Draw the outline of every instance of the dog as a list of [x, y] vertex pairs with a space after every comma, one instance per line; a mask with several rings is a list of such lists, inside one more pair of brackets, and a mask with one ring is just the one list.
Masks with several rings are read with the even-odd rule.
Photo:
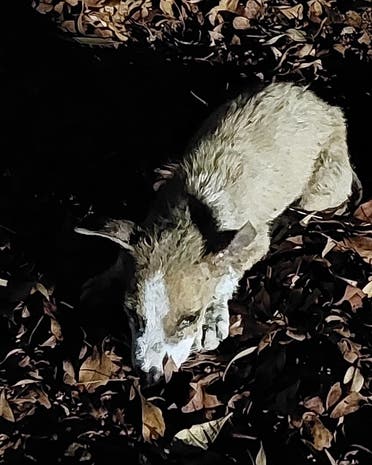
[[270, 244], [270, 226], [272, 221], [291, 205], [310, 212], [335, 208], [347, 202], [351, 194], [354, 174], [349, 158], [346, 137], [346, 124], [342, 110], [323, 101], [311, 91], [291, 83], [272, 83], [253, 96], [242, 94], [219, 109], [212, 115], [192, 142], [178, 165], [173, 168], [170, 178], [160, 188], [158, 201], [141, 227], [125, 220], [109, 221], [103, 229], [92, 231], [80, 227], [75, 230], [83, 234], [101, 235], [117, 242], [131, 254], [135, 262], [134, 287], [127, 291], [125, 304], [142, 322], [142, 329], [135, 333], [135, 357], [140, 368], [159, 377], [163, 372], [163, 360], [167, 354], [178, 367], [187, 359], [191, 352], [214, 349], [229, 335], [229, 318], [228, 303], [244, 273], [267, 254]]

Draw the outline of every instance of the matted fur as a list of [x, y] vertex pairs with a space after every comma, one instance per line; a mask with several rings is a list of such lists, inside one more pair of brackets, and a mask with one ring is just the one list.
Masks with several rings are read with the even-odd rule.
[[[349, 160], [346, 139], [346, 126], [342, 111], [324, 102], [309, 90], [289, 84], [271, 84], [252, 98], [242, 95], [225, 107], [217, 124], [214, 117], [213, 128], [196, 141], [175, 171], [174, 177], [161, 188], [166, 212], [161, 214], [152, 211], [151, 221], [147, 221], [146, 232], [132, 250], [136, 263], [136, 289], [127, 299], [131, 307], [144, 320], [144, 330], [137, 338], [137, 360], [143, 370], [162, 372], [162, 360], [167, 353], [179, 366], [193, 350], [214, 349], [228, 335], [229, 317], [227, 302], [232, 296], [243, 273], [266, 254], [270, 245], [269, 231], [271, 222], [294, 202], [304, 210], [322, 210], [338, 206], [347, 200], [351, 192], [353, 172]], [[188, 202], [189, 195], [210, 209], [219, 231], [238, 230], [236, 236], [221, 253], [206, 253], [205, 238], [193, 221]], [[178, 195], [173, 192], [178, 185]]]

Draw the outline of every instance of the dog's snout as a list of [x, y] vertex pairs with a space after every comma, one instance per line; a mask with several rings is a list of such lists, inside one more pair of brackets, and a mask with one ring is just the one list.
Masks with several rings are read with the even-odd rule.
[[151, 369], [147, 372], [142, 372], [142, 381], [144, 385], [150, 386], [155, 384], [161, 379], [162, 375], [162, 371], [155, 367], [151, 367]]

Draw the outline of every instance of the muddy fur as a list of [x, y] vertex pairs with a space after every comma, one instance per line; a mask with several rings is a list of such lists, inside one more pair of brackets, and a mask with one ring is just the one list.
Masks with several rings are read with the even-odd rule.
[[[240, 96], [212, 115], [213, 127], [197, 136], [181, 162], [164, 185], [160, 185], [158, 203], [142, 226], [138, 241], [130, 246], [136, 264], [135, 289], [127, 295], [127, 303], [144, 322], [144, 330], [136, 336], [136, 360], [144, 371], [161, 373], [164, 355], [170, 355], [178, 366], [187, 359], [191, 351], [215, 349], [228, 335], [229, 327], [228, 301], [232, 296], [242, 275], [267, 253], [270, 243], [270, 223], [290, 205], [294, 204], [303, 210], [318, 211], [336, 207], [348, 200], [351, 193], [353, 173], [349, 160], [346, 138], [346, 126], [342, 111], [322, 101], [310, 91], [294, 85], [282, 83], [269, 86], [252, 97]], [[204, 215], [208, 220], [203, 224]]]

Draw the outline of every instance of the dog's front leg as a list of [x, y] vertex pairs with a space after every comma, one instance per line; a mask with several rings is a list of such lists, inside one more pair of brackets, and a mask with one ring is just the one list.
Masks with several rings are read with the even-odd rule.
[[229, 333], [229, 313], [227, 299], [219, 302], [215, 302], [212, 306], [207, 309], [203, 329], [202, 349], [206, 350], [214, 350], [220, 343], [222, 341], [228, 337]]

